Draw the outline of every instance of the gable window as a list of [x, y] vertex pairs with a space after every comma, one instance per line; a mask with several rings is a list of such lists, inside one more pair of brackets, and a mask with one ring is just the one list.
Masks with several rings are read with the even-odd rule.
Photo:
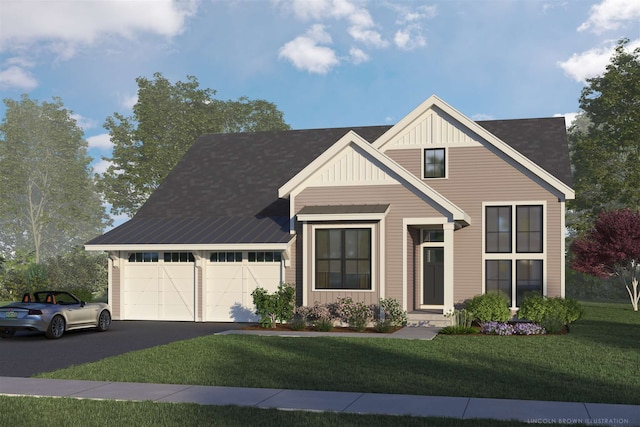
[[510, 305], [514, 308], [519, 306], [526, 293], [530, 292], [543, 293], [544, 271], [544, 261], [545, 257], [543, 241], [544, 231], [544, 206], [536, 204], [485, 206], [484, 236], [485, 240], [485, 291], [502, 291], [509, 297]]
[[315, 229], [315, 289], [349, 289], [368, 290], [372, 289], [371, 272], [371, 228], [348, 228], [344, 229]]
[[190, 252], [164, 252], [164, 262], [184, 262], [182, 263], [191, 262], [195, 262], [194, 255]]
[[424, 178], [444, 178], [446, 175], [445, 148], [440, 148], [436, 149], [424, 149]]
[[158, 262], [158, 252], [135, 252], [129, 254], [129, 258], [128, 261], [131, 262]]

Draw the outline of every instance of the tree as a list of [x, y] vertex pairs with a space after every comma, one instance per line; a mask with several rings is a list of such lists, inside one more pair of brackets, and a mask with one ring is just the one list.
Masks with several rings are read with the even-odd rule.
[[640, 125], [640, 47], [630, 52], [625, 48], [630, 40], [624, 39], [619, 41], [610, 63], [602, 75], [587, 80], [587, 85], [582, 91], [579, 102], [582, 116], [569, 130], [569, 136], [574, 174], [574, 187], [576, 191], [576, 200], [571, 202], [568, 206], [578, 214], [570, 220], [570, 226], [580, 232], [587, 230], [601, 211], [625, 208], [640, 209]]
[[60, 98], [54, 98], [52, 102], [39, 103], [24, 94], [20, 100], [5, 99], [6, 112], [0, 128], [0, 251], [9, 254], [22, 250], [33, 252], [35, 264], [39, 263], [47, 257], [63, 252], [72, 247], [83, 243], [101, 232], [106, 225], [110, 224], [91, 175], [90, 163], [91, 159], [87, 154], [87, 143], [83, 138], [83, 131], [78, 127], [69, 110], [65, 109]]
[[106, 253], [94, 254], [84, 251], [82, 247], [76, 247], [71, 251], [62, 255], [49, 258], [46, 265], [50, 288], [69, 291], [81, 299], [87, 301], [93, 301], [96, 296], [103, 297], [106, 295], [108, 286], [107, 257]]
[[263, 100], [253, 100], [243, 97], [235, 101], [222, 101], [214, 99], [215, 91], [211, 89], [201, 89], [196, 77], [188, 76], [186, 82], [179, 81], [173, 84], [160, 73], [155, 73], [152, 81], [140, 76], [136, 80], [138, 87], [138, 100], [133, 109], [133, 116], [127, 117], [117, 113], [107, 118], [104, 126], [108, 130], [114, 147], [112, 157], [104, 159], [112, 163], [100, 180], [100, 188], [106, 199], [112, 206], [112, 213], [133, 215], [149, 196], [155, 190], [199, 136], [206, 133], [247, 132], [290, 129], [283, 119], [283, 114], [273, 104]]
[[617, 277], [621, 279], [628, 292], [634, 311], [638, 311], [638, 304], [640, 297], [638, 290], [638, 281], [640, 277], [640, 211], [625, 209], [601, 213], [593, 229], [575, 240], [572, 244], [571, 248], [573, 255], [572, 268], [581, 272], [598, 277]]

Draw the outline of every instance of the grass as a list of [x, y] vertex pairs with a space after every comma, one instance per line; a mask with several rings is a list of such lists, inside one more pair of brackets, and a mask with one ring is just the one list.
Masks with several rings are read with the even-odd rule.
[[[472, 419], [462, 420], [447, 418], [428, 418], [404, 416], [347, 414], [341, 413], [317, 413], [298, 411], [281, 411], [274, 409], [245, 408], [234, 406], [205, 406], [194, 404], [182, 404], [143, 402], [101, 401], [50, 398], [0, 397], [3, 426], [45, 425], [51, 427], [66, 427], [74, 422], [84, 426], [111, 426], [115, 425], [138, 426], [236, 426], [259, 425], [263, 427], [302, 426], [351, 426], [374, 427], [400, 426], [475, 427], [524, 427], [530, 424], [522, 422]], [[559, 424], [545, 424], [545, 426], [558, 426]]]
[[640, 383], [637, 378], [638, 346], [640, 339], [640, 313], [633, 312], [630, 305], [598, 303], [585, 303], [585, 318], [572, 325], [570, 334], [549, 336], [438, 336], [432, 341], [348, 338], [295, 338], [234, 335], [203, 337], [121, 355], [92, 363], [38, 375], [43, 378], [58, 378], [115, 381], [345, 391], [521, 399], [640, 404]]

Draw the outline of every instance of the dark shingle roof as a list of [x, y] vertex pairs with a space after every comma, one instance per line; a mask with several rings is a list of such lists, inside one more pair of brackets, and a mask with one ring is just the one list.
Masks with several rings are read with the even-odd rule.
[[[289, 209], [288, 200], [277, 199], [278, 189], [350, 130], [354, 131], [369, 142], [373, 142], [392, 126], [370, 126], [366, 127], [203, 135], [198, 139], [156, 191], [151, 195], [132, 220], [87, 243], [91, 245], [126, 244], [212, 244], [235, 243], [284, 243], [291, 238], [288, 227]], [[483, 121], [477, 123], [549, 172], [567, 185], [571, 185], [571, 179], [564, 118], [536, 119]]]

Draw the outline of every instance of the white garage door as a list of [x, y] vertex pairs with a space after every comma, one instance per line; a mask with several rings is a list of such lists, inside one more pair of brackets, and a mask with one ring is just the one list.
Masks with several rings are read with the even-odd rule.
[[205, 321], [244, 322], [254, 322], [258, 320], [253, 303], [251, 292], [258, 287], [266, 289], [271, 293], [276, 291], [282, 280], [282, 273], [280, 252], [213, 252], [207, 265], [205, 292]]
[[125, 277], [123, 291], [123, 318], [127, 320], [159, 320], [182, 321], [195, 321], [194, 289], [195, 283], [195, 270], [193, 262], [167, 262], [159, 261], [153, 252], [146, 262], [129, 262], [125, 270]]

